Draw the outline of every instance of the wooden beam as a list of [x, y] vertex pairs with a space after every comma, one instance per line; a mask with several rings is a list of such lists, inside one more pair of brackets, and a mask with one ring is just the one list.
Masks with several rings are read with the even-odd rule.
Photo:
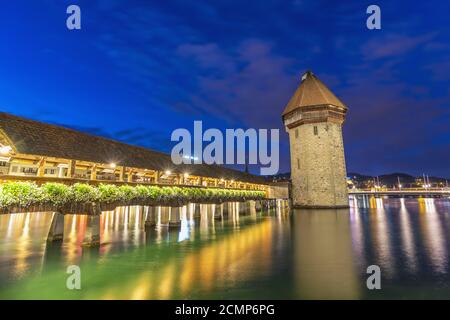
[[121, 166], [119, 169], [119, 181], [125, 181], [125, 176], [126, 168], [125, 166]]
[[76, 160], [69, 160], [67, 176], [69, 178], [73, 178], [75, 175], [76, 164]]
[[91, 173], [90, 180], [96, 180], [97, 178], [97, 165], [94, 164], [91, 168]]
[[42, 177], [44, 176], [45, 172], [45, 167], [46, 161], [44, 157], [43, 157], [39, 160], [38, 165], [39, 166], [38, 169], [37, 176]]

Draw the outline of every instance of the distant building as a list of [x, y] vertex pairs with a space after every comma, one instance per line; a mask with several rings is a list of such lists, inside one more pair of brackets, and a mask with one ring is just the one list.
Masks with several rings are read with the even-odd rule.
[[342, 133], [342, 126], [348, 108], [309, 70], [303, 76], [300, 85], [288, 103], [282, 115], [283, 120], [290, 139], [292, 198], [294, 207], [319, 208], [333, 208], [348, 207], [348, 197], [345, 160]]

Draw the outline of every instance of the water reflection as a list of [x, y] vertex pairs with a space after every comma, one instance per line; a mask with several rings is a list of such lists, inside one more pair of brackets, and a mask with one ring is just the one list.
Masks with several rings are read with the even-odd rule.
[[[157, 227], [144, 227], [149, 210], [140, 206], [124, 207], [102, 213], [100, 222], [102, 246], [95, 248], [81, 247], [88, 218], [80, 215], [67, 216], [65, 220], [65, 238], [63, 243], [47, 245], [46, 238], [53, 213], [31, 213], [0, 216], [0, 298], [176, 299], [205, 298], [219, 299], [234, 298], [354, 299], [378, 297], [393, 298], [416, 297], [450, 297], [448, 260], [450, 247], [447, 232], [450, 226], [449, 200], [440, 199], [386, 199], [370, 197], [352, 197], [350, 210], [296, 210], [289, 212], [279, 201], [272, 210], [256, 211], [254, 205], [244, 209], [241, 204], [231, 203], [224, 208], [220, 206], [191, 204], [181, 208], [181, 225], [177, 228], [168, 228], [171, 211], [167, 208], [159, 208], [156, 213]], [[79, 263], [86, 277], [83, 283], [84, 290], [73, 292], [64, 289], [66, 266]], [[367, 290], [365, 282], [367, 278], [366, 269], [371, 264], [378, 264], [382, 270], [382, 296]]]
[[296, 289], [296, 298], [303, 299], [352, 299], [359, 297], [358, 277], [352, 262], [352, 245], [350, 221], [347, 208], [339, 210], [295, 210], [293, 215], [294, 245]]
[[401, 237], [402, 239], [402, 250], [407, 262], [407, 268], [410, 273], [415, 273], [417, 270], [417, 257], [414, 240], [414, 237], [410, 215], [406, 207], [405, 203], [405, 199], [400, 199], [401, 206], [399, 214], [400, 214]]
[[440, 214], [437, 212], [434, 199], [430, 198], [419, 198], [419, 218], [421, 229], [427, 250], [429, 253], [428, 257], [435, 272], [443, 274], [447, 272], [448, 268], [448, 263], [447, 259], [448, 251], [445, 241], [442, 225]]
[[365, 239], [364, 228], [362, 219], [363, 219], [362, 215], [356, 203], [349, 209], [350, 217], [350, 222], [352, 245], [354, 254], [356, 259], [359, 263], [359, 265], [367, 265], [366, 261], [365, 252]]
[[395, 270], [395, 257], [392, 252], [392, 244], [391, 244], [393, 235], [389, 223], [389, 218], [386, 214], [386, 212], [383, 208], [383, 203], [381, 198], [378, 198], [376, 202], [376, 207], [369, 209], [369, 221], [371, 229], [371, 235], [375, 251], [375, 264], [379, 265], [383, 270], [386, 277], [391, 278], [394, 276]]

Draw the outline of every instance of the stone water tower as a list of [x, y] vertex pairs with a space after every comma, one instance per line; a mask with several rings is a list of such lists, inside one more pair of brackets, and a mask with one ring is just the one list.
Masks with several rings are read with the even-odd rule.
[[290, 145], [292, 192], [293, 206], [299, 208], [341, 208], [349, 206], [346, 176], [346, 170], [342, 132], [342, 126], [345, 120], [347, 108], [310, 70], [302, 76], [301, 83], [288, 103], [282, 115], [285, 127], [289, 135]]

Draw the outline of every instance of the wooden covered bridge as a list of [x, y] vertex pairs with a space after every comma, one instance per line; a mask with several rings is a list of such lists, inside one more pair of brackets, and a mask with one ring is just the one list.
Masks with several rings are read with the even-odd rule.
[[[32, 181], [40, 185], [49, 182], [58, 182], [68, 185], [79, 183], [94, 185], [104, 183], [117, 185], [172, 186], [202, 188], [206, 187], [230, 190], [245, 190], [262, 191], [270, 198], [271, 184], [263, 177], [254, 175], [216, 165], [197, 164], [193, 165], [173, 165], [170, 155], [144, 148], [81, 132], [68, 128], [27, 119], [0, 112], [0, 184], [15, 181]], [[200, 203], [179, 205], [153, 203], [141, 205], [145, 214], [146, 226], [152, 226], [159, 224], [175, 227], [179, 226], [181, 210], [191, 210], [197, 217]], [[272, 200], [254, 200], [245, 199], [242, 203], [216, 201], [207, 204], [215, 218], [222, 218], [232, 210], [243, 212], [258, 211], [265, 207], [287, 205], [287, 201], [279, 202]], [[94, 245], [99, 243], [100, 212], [89, 213], [84, 244]], [[62, 210], [49, 210], [55, 212], [53, 218], [48, 237], [49, 241], [62, 240], [64, 225], [64, 215], [69, 212]]]
[[0, 180], [31, 180], [39, 182], [55, 181], [72, 183], [77, 182], [83, 182], [96, 183], [100, 182], [138, 184], [188, 185], [258, 190], [266, 190], [268, 184], [263, 177], [258, 176], [216, 165], [173, 165], [170, 155], [145, 148], [131, 145], [81, 132], [68, 128], [27, 119], [0, 112]]

